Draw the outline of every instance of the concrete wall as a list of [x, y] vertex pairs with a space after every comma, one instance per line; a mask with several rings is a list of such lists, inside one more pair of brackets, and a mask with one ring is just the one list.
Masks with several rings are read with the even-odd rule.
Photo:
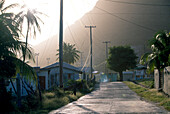
[[164, 71], [164, 84], [163, 91], [169, 95], [170, 95], [170, 67], [167, 67]]
[[[164, 71], [162, 75], [163, 75], [163, 79], [164, 85], [163, 86], [163, 90], [166, 94], [170, 95], [170, 67], [166, 67], [168, 68], [164, 69]], [[159, 81], [159, 74], [157, 69], [155, 69], [154, 72], [154, 79], [155, 83], [154, 81], [155, 87], [157, 89], [158, 89]]]
[[157, 90], [159, 86], [159, 74], [157, 69], [155, 69], [154, 72], [154, 85]]

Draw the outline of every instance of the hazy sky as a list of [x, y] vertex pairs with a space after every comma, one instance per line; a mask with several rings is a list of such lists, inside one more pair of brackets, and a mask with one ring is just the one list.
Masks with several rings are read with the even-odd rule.
[[[41, 34], [36, 33], [38, 34], [37, 35], [36, 39], [31, 38], [29, 41], [30, 44], [35, 45], [45, 40], [49, 37], [54, 36], [52, 35], [58, 34], [59, 30], [59, 24], [60, 6], [60, 0], [6, 0], [6, 5], [12, 4], [13, 3], [26, 4], [29, 8], [34, 9], [34, 8], [38, 9], [38, 11], [42, 12], [47, 15], [49, 16], [47, 17], [43, 17], [42, 20], [44, 21], [44, 25], [40, 26], [42, 27], [42, 31]], [[63, 0], [64, 2], [64, 29], [69, 25], [73, 24], [76, 20], [80, 19], [83, 15], [93, 9], [93, 8], [96, 4], [98, 0]], [[17, 12], [17, 10], [14, 11]]]

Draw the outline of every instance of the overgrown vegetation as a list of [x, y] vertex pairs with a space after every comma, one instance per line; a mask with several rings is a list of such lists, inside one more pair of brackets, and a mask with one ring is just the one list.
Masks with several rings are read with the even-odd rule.
[[170, 111], [170, 98], [169, 98], [165, 95], [163, 93], [159, 92], [155, 89], [151, 89], [143, 87], [132, 82], [127, 81], [123, 82], [131, 89], [135, 92], [140, 96], [145, 99], [149, 101], [151, 101], [158, 104], [160, 106], [162, 106], [169, 111]]
[[[76, 100], [82, 96], [86, 94], [91, 92], [93, 90], [94, 84], [95, 83], [87, 83], [87, 81], [83, 80], [79, 80], [73, 81], [75, 80], [69, 80], [67, 84], [67, 86], [71, 86], [75, 84], [76, 82], [76, 95], [73, 94], [73, 88], [69, 88], [69, 90], [64, 90], [66, 89], [56, 87], [56, 86], [47, 91], [43, 91], [42, 94], [42, 102], [39, 101], [38, 94], [35, 96], [28, 96], [22, 99], [22, 107], [19, 109], [16, 107], [15, 108], [11, 113], [29, 113], [34, 114], [45, 113], [45, 114], [53, 110], [55, 110], [67, 104]], [[16, 106], [16, 103], [15, 105]]]

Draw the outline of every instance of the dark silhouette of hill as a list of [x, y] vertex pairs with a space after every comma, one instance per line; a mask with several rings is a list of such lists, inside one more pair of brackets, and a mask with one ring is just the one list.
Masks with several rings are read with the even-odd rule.
[[[170, 30], [170, 5], [170, 0], [130, 0], [122, 1], [124, 0], [119, 1], [111, 0], [99, 0], [93, 10], [84, 15], [81, 19], [77, 20], [74, 24], [68, 27], [67, 28], [64, 33], [64, 41], [72, 44], [76, 44], [76, 46], [83, 54], [83, 64], [88, 55], [90, 46], [89, 35], [89, 29], [84, 27], [87, 25], [94, 25], [97, 27], [93, 29], [93, 65], [96, 70], [104, 71], [105, 51], [105, 45], [102, 41], [112, 41], [108, 46], [131, 45], [135, 50], [135, 51], [139, 56], [148, 50], [146, 44], [147, 46], [147, 41], [153, 37], [154, 33], [160, 30]], [[40, 53], [39, 60], [41, 66], [47, 65], [46, 57], [50, 57], [50, 63], [53, 63], [56, 59], [56, 50], [58, 47], [58, 34], [40, 44], [34, 47]], [[80, 66], [80, 61], [76, 64]]]

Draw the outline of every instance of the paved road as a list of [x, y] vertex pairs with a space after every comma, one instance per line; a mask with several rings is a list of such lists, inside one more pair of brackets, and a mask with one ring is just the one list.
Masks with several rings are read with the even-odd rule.
[[157, 114], [161, 113], [163, 114], [167, 114], [168, 112], [158, 107], [153, 104], [140, 100], [140, 98], [123, 83], [119, 82], [112, 82], [108, 83], [101, 83], [97, 89], [91, 93], [80, 98], [79, 100], [69, 104], [57, 110], [50, 112], [50, 114], [62, 113], [73, 114], [85, 114], [90, 114], [113, 113], [117, 113], [122, 114], [126, 113], [132, 114], [130, 113], [144, 114]]

